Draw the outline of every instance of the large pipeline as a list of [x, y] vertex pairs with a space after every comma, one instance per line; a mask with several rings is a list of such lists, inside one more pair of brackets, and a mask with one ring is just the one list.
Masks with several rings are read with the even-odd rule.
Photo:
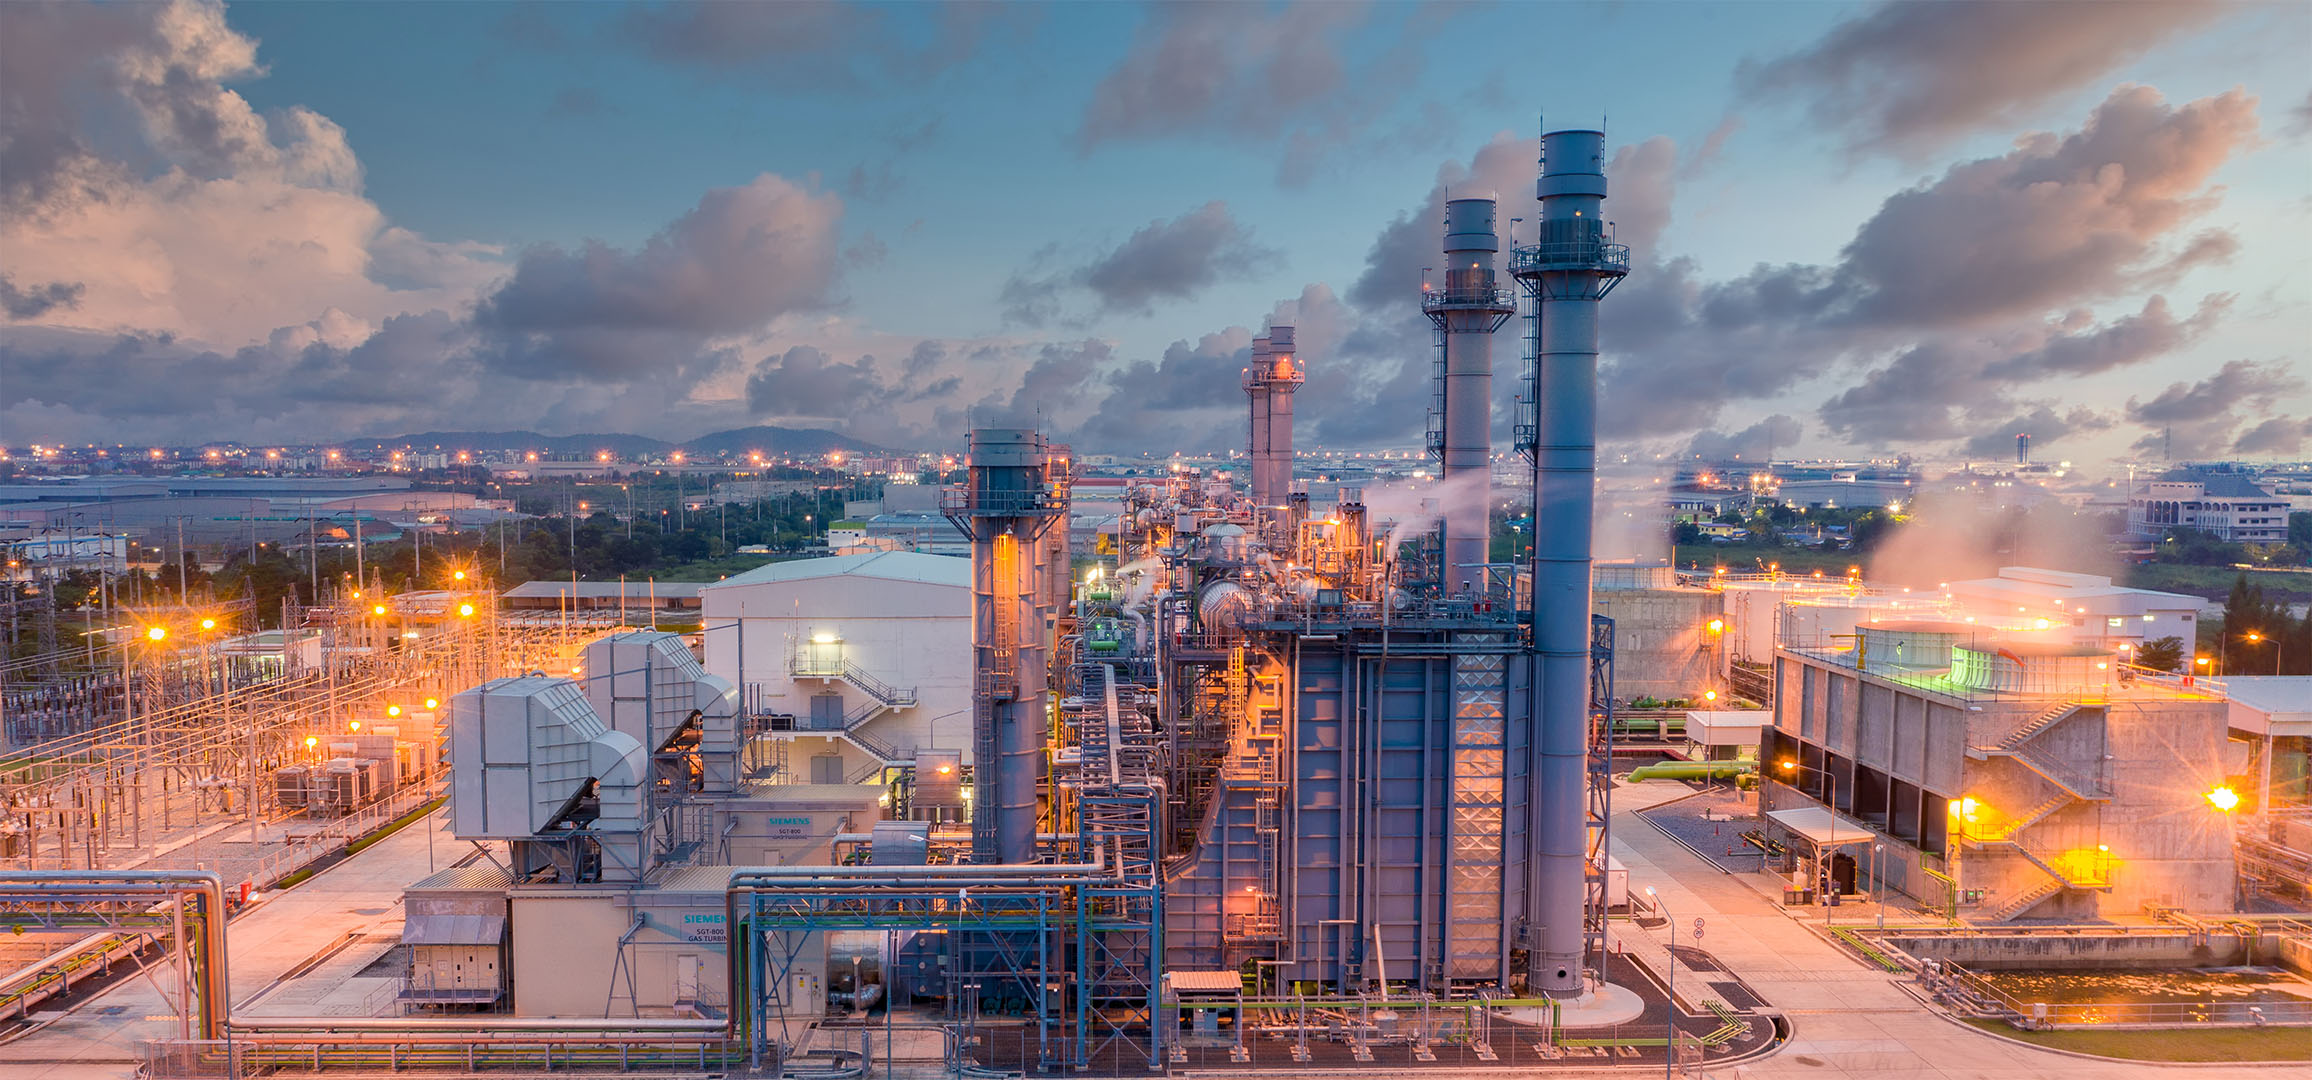
[[[195, 978], [200, 1011], [198, 1028], [203, 1039], [221, 1038], [228, 1022], [230, 989], [224, 925], [226, 920], [225, 889], [217, 872], [84, 870], [80, 871], [0, 871], [0, 899], [60, 902], [77, 898], [106, 899], [150, 898], [178, 901], [180, 915], [200, 932], [200, 961]], [[196, 895], [202, 903], [198, 914], [183, 912], [182, 900]], [[180, 939], [176, 947], [186, 949], [191, 942]]]

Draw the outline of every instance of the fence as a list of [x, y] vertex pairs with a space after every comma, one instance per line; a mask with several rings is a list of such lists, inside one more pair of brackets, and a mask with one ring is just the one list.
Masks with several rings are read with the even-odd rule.
[[2198, 1025], [2312, 1025], [2312, 1000], [2210, 999], [2168, 1002], [2032, 1002], [1995, 985], [1953, 962], [1932, 962], [1922, 968], [1922, 977], [1940, 1000], [1977, 1016], [2004, 1019], [2020, 1028], [2099, 1027], [2188, 1027]]

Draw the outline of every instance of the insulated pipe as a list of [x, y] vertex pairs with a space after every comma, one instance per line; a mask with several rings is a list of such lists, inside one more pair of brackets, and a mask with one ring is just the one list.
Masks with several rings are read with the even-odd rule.
[[1448, 200], [1446, 207], [1444, 247], [1445, 280], [1443, 289], [1426, 291], [1423, 304], [1443, 340], [1441, 474], [1448, 484], [1474, 473], [1479, 478], [1454, 485], [1458, 492], [1447, 502], [1443, 518], [1441, 584], [1446, 595], [1470, 593], [1480, 585], [1478, 564], [1487, 563], [1490, 534], [1489, 492], [1493, 333], [1515, 310], [1510, 294], [1497, 286], [1494, 265], [1500, 244], [1496, 233], [1496, 201], [1488, 196]]
[[215, 872], [153, 871], [85, 871], [0, 871], [0, 897], [55, 900], [75, 896], [151, 896], [180, 899], [189, 893], [201, 896], [202, 976], [200, 1027], [203, 1039], [221, 1038], [229, 1021], [230, 989], [225, 934], [226, 908], [222, 877]]
[[1575, 996], [1582, 990], [1587, 829], [1584, 783], [1590, 669], [1591, 572], [1597, 397], [1597, 304], [1627, 270], [1627, 251], [1610, 245], [1600, 215], [1607, 188], [1602, 171], [1603, 133], [1569, 129], [1542, 137], [1543, 163], [1536, 191], [1541, 203], [1538, 243], [1519, 252], [1513, 269], [1534, 298], [1537, 425], [1535, 442], [1534, 637], [1539, 660], [1531, 703], [1539, 753], [1535, 781], [1537, 894], [1531, 919], [1537, 931], [1529, 965], [1529, 986], [1550, 997]]

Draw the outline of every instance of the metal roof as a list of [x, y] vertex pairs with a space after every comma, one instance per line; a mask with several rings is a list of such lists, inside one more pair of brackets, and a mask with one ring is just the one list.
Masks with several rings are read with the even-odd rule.
[[726, 893], [729, 889], [732, 875], [736, 867], [727, 865], [684, 867], [670, 871], [653, 884], [654, 891], [669, 893]]
[[410, 945], [496, 945], [502, 940], [506, 920], [501, 916], [429, 914], [409, 916], [404, 925], [401, 942]]
[[1180, 970], [1176, 969], [1164, 972], [1164, 978], [1171, 989], [1176, 992], [1207, 993], [1241, 993], [1243, 989], [1243, 977], [1233, 970]]
[[2179, 468], [2163, 474], [2157, 478], [2164, 482], [2190, 482], [2202, 485], [2202, 495], [2224, 498], [2244, 498], [2275, 501], [2284, 501], [2261, 488], [2244, 476], [2236, 473], [2203, 471], [2189, 468]]
[[488, 891], [503, 890], [512, 883], [507, 873], [494, 863], [484, 861], [469, 865], [449, 867], [405, 887], [405, 891]]
[[623, 589], [625, 598], [646, 600], [654, 596], [660, 599], [697, 597], [704, 585], [697, 582], [652, 582], [648, 581], [604, 582], [581, 581], [577, 582], [541, 580], [527, 582], [504, 591], [500, 596], [510, 598], [554, 598], [574, 595], [581, 599], [619, 598]]
[[1876, 840], [1878, 835], [1867, 827], [1835, 816], [1829, 811], [1817, 806], [1807, 806], [1768, 812], [1766, 816], [1790, 831], [1819, 846], [1842, 846]]
[[845, 576], [883, 579], [929, 585], [968, 588], [973, 584], [971, 562], [951, 557], [904, 551], [887, 551], [770, 563], [707, 586], [716, 589]]

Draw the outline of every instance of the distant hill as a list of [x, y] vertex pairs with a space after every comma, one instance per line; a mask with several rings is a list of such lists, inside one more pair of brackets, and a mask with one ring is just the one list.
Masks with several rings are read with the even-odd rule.
[[482, 452], [537, 450], [557, 454], [589, 454], [606, 450], [624, 459], [661, 455], [676, 449], [700, 455], [741, 454], [758, 451], [771, 455], [813, 455], [838, 450], [859, 453], [884, 453], [884, 448], [825, 429], [792, 429], [774, 426], [757, 426], [711, 433], [680, 443], [629, 434], [609, 433], [552, 436], [526, 430], [493, 432], [426, 432], [394, 437], [349, 440], [342, 444], [350, 448], [464, 450]]
[[480, 452], [537, 450], [560, 454], [581, 454], [607, 450], [621, 457], [661, 454], [672, 449], [674, 444], [642, 436], [610, 433], [551, 436], [529, 431], [485, 432], [448, 432], [436, 431], [386, 438], [349, 440], [343, 445], [357, 447], [465, 450]]

